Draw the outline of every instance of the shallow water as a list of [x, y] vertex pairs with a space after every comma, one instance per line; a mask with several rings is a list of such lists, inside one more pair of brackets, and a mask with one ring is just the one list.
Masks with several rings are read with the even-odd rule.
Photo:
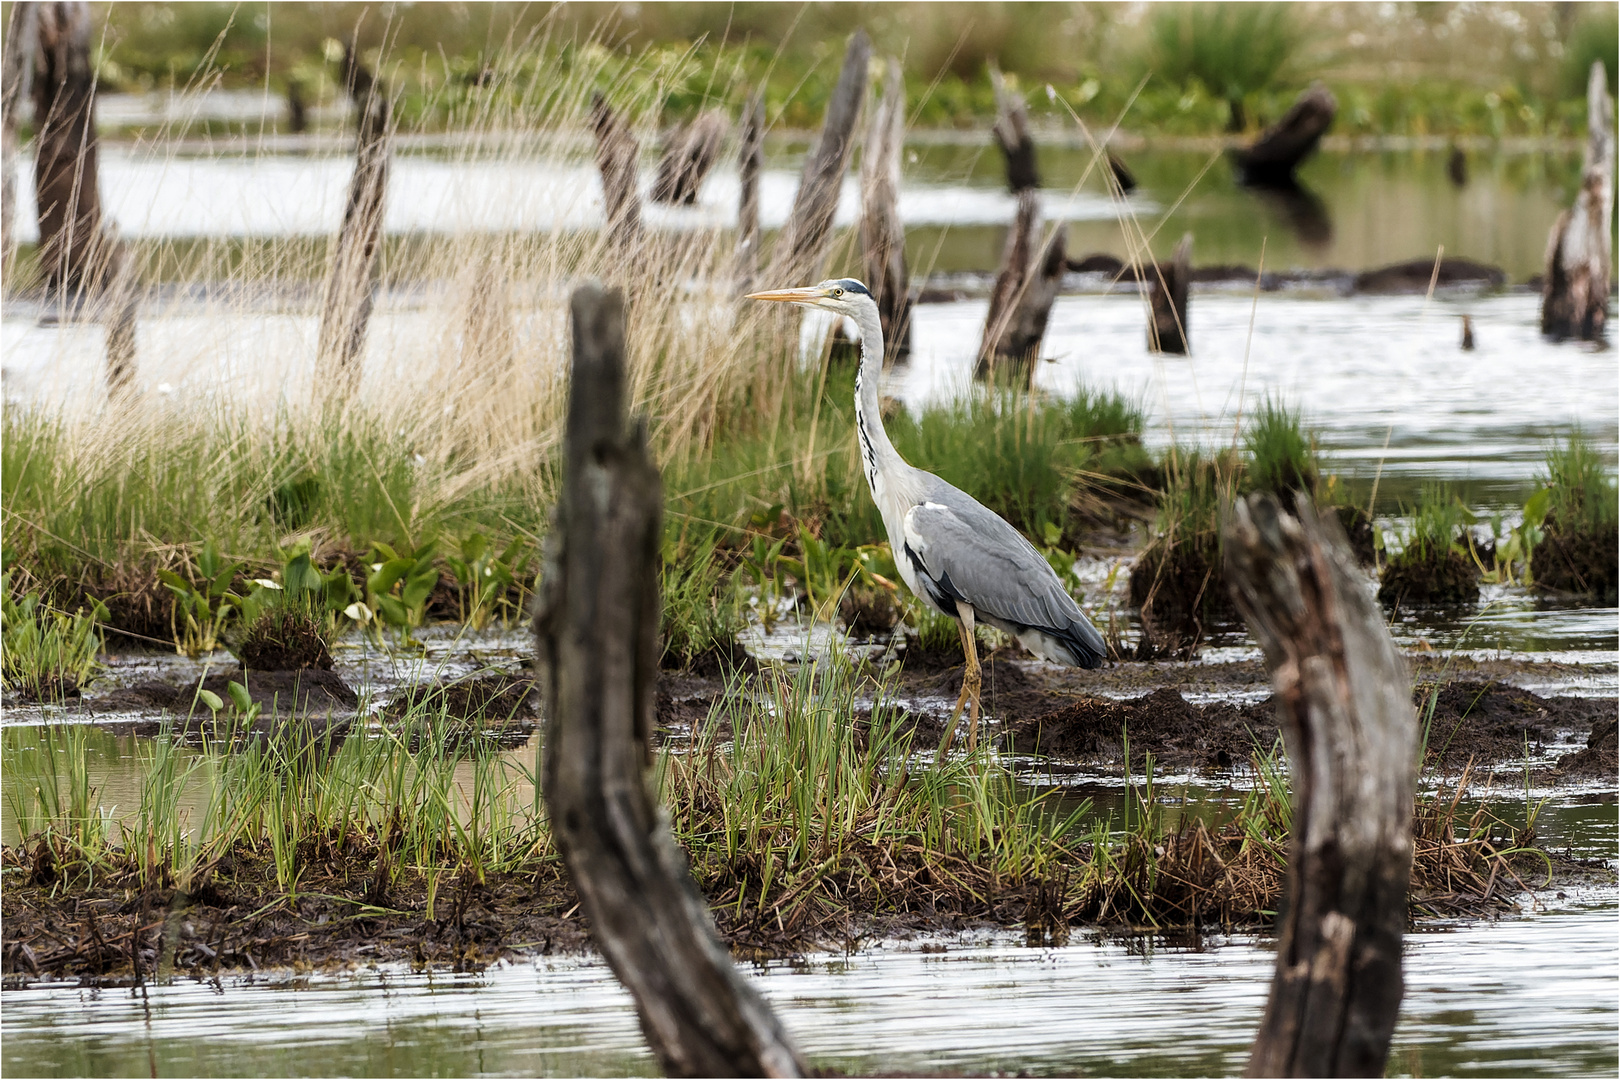
[[[0, 1066], [8, 1076], [218, 1075], [652, 1075], [654, 1064], [642, 1045], [628, 999], [602, 963], [542, 957], [465, 976], [375, 970], [346, 976], [277, 976], [209, 983], [187, 980], [145, 991], [48, 987], [5, 993]], [[756, 967], [751, 975], [818, 1068], [841, 1072], [1157, 1076], [1233, 1074], [1241, 1069], [1262, 1007], [1272, 964], [1271, 943], [1249, 937], [1213, 938], [1190, 950], [1152, 937], [1106, 939], [1089, 935], [1064, 948], [1029, 948], [996, 934], [882, 943], [851, 955], [823, 954]], [[1613, 1075], [1617, 1064], [1615, 907], [1603, 904], [1408, 936], [1407, 991], [1391, 1057], [1390, 1075], [1547, 1076]]]

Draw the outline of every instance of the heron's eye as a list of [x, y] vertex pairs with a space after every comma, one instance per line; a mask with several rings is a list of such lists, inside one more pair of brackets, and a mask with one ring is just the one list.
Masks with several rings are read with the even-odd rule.
[[835, 297], [841, 297], [844, 293], [844, 289], [836, 287], [832, 290], [831, 295]]

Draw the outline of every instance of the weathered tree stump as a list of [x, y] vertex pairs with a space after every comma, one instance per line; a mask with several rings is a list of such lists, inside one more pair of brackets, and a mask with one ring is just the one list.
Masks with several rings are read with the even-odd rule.
[[1245, 184], [1287, 186], [1292, 183], [1297, 166], [1314, 151], [1336, 115], [1337, 103], [1330, 91], [1319, 81], [1303, 92], [1279, 121], [1264, 131], [1250, 147], [1234, 151], [1233, 158], [1238, 168], [1240, 181]]
[[1449, 179], [1454, 186], [1460, 189], [1466, 187], [1468, 180], [1467, 158], [1462, 148], [1454, 143], [1450, 146], [1447, 163], [1447, 173]]
[[1473, 351], [1475, 347], [1475, 342], [1471, 320], [1469, 314], [1463, 314], [1462, 319], [1462, 327], [1460, 347], [1464, 351]]
[[288, 131], [293, 134], [302, 134], [307, 131], [308, 122], [307, 105], [304, 95], [303, 83], [297, 79], [289, 79], [286, 88], [288, 111]]
[[840, 193], [853, 148], [853, 133], [866, 90], [871, 47], [865, 31], [858, 29], [849, 40], [841, 72], [832, 94], [816, 148], [807, 158], [792, 210], [773, 253], [769, 278], [772, 283], [810, 283], [820, 278], [829, 248]]
[[641, 239], [640, 197], [637, 186], [637, 165], [639, 146], [624, 119], [614, 112], [599, 92], [592, 95], [590, 121], [596, 140], [596, 160], [601, 177], [608, 237], [611, 243], [632, 251]]
[[11, 281], [16, 247], [16, 178], [18, 159], [18, 126], [22, 101], [30, 97], [36, 56], [38, 48], [36, 4], [23, 0], [12, 4], [0, 57], [0, 276], [8, 285]]
[[1541, 332], [1555, 339], [1600, 340], [1604, 334], [1613, 262], [1611, 241], [1615, 159], [1613, 104], [1608, 94], [1603, 62], [1595, 60], [1590, 71], [1588, 91], [1588, 137], [1581, 187], [1571, 208], [1560, 216], [1549, 234], [1542, 298]]
[[1406, 925], [1418, 730], [1409, 671], [1365, 587], [1333, 514], [1318, 516], [1307, 499], [1299, 495], [1290, 514], [1269, 493], [1238, 500], [1224, 529], [1225, 571], [1234, 601], [1265, 654], [1290, 761], [1294, 803], [1275, 975], [1247, 1071], [1253, 1076], [1382, 1076], [1402, 995], [1402, 933]]
[[762, 169], [765, 126], [764, 92], [762, 88], [743, 109], [739, 149], [740, 186], [737, 242], [735, 256], [735, 275], [739, 295], [751, 291], [758, 271], [761, 236], [759, 208], [759, 185]]
[[1008, 190], [1016, 195], [1039, 187], [1039, 177], [1036, 165], [1034, 143], [1028, 129], [1027, 108], [1023, 96], [1010, 89], [998, 67], [991, 65], [990, 76], [997, 104], [997, 117], [992, 126], [992, 134], [1005, 159]]
[[717, 158], [728, 127], [726, 115], [718, 110], [707, 110], [689, 123], [681, 126], [671, 135], [662, 152], [650, 195], [653, 202], [677, 205], [694, 205], [701, 187]]
[[1187, 327], [1188, 292], [1191, 275], [1190, 263], [1193, 235], [1187, 232], [1178, 244], [1168, 262], [1145, 270], [1149, 286], [1150, 318], [1148, 332], [1148, 348], [1154, 352], [1185, 355], [1189, 350]]
[[563, 488], [547, 552], [536, 618], [538, 657], [546, 704], [543, 787], [554, 835], [598, 947], [635, 1000], [643, 1033], [667, 1074], [681, 1076], [800, 1076], [806, 1070], [799, 1053], [762, 998], [736, 970], [714, 930], [706, 902], [697, 889], [650, 786], [653, 695], [659, 656], [659, 575], [662, 495], [660, 477], [647, 450], [644, 423], [626, 424], [625, 318], [623, 293], [590, 283], [577, 288], [571, 301], [573, 352]]
[[375, 280], [381, 247], [390, 154], [391, 105], [387, 88], [366, 69], [359, 59], [356, 42], [350, 41], [344, 51], [344, 84], [357, 109], [356, 163], [347, 194], [343, 219], [331, 259], [323, 296], [318, 355], [323, 370], [330, 372], [351, 394], [359, 385], [366, 332], [374, 302]]
[[891, 57], [887, 60], [886, 82], [880, 99], [870, 117], [861, 166], [862, 213], [860, 230], [866, 283], [878, 306], [886, 349], [885, 362], [905, 359], [910, 354], [911, 312], [910, 286], [905, 257], [905, 233], [898, 206], [905, 113], [904, 83], [899, 61]]

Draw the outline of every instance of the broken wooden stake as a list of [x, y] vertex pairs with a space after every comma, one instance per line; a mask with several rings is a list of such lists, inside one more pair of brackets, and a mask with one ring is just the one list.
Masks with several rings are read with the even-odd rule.
[[356, 162], [323, 296], [318, 353], [322, 370], [330, 373], [351, 394], [359, 385], [366, 332], [374, 302], [375, 280], [382, 239], [390, 153], [391, 106], [387, 88], [366, 69], [359, 59], [356, 42], [351, 41], [344, 50], [344, 83], [357, 109]]
[[1027, 108], [1022, 96], [1009, 88], [999, 68], [992, 64], [990, 68], [990, 76], [997, 105], [997, 117], [992, 126], [992, 134], [1004, 156], [1008, 188], [1014, 195], [1040, 187], [1033, 141], [1028, 129]]
[[717, 158], [728, 127], [726, 115], [718, 110], [707, 110], [690, 123], [681, 126], [669, 138], [662, 153], [650, 194], [651, 201], [675, 205], [695, 205], [701, 187]]
[[614, 112], [599, 92], [592, 95], [590, 122], [596, 138], [596, 160], [601, 178], [608, 238], [610, 242], [632, 252], [641, 238], [640, 197], [637, 185], [638, 144], [624, 119]]
[[762, 87], [745, 107], [741, 121], [741, 136], [739, 146], [740, 187], [737, 242], [735, 256], [735, 274], [739, 296], [752, 290], [758, 269], [761, 234], [759, 207], [759, 187], [762, 168], [765, 125], [764, 92]]
[[1150, 351], [1171, 354], [1185, 354], [1189, 352], [1187, 321], [1188, 290], [1191, 277], [1190, 258], [1193, 240], [1192, 233], [1186, 233], [1177, 245], [1168, 263], [1149, 268], [1146, 273], [1149, 286], [1150, 314], [1148, 345]]
[[1301, 94], [1278, 122], [1265, 130], [1250, 147], [1232, 152], [1241, 184], [1288, 187], [1293, 184], [1296, 167], [1314, 151], [1336, 115], [1337, 103], [1331, 92], [1318, 81]]
[[659, 582], [662, 494], [660, 476], [647, 450], [645, 424], [626, 422], [625, 303], [622, 291], [588, 283], [575, 290], [571, 301], [573, 360], [565, 438], [563, 487], [547, 549], [535, 624], [547, 723], [544, 742], [543, 787], [552, 830], [597, 946], [635, 1000], [642, 1030], [665, 1072], [673, 1076], [801, 1076], [806, 1064], [767, 1004], [734, 967], [667, 825], [651, 783], [653, 700], [660, 650]]
[[860, 228], [865, 281], [877, 304], [886, 347], [885, 363], [906, 359], [910, 352], [912, 300], [905, 256], [905, 233], [898, 206], [905, 118], [905, 93], [900, 61], [891, 57], [887, 60], [885, 84], [880, 99], [871, 114], [861, 164], [862, 215]]
[[866, 90], [871, 48], [866, 32], [858, 28], [849, 40], [841, 72], [830, 98], [818, 144], [806, 161], [790, 215], [773, 252], [769, 280], [774, 283], [808, 284], [820, 279], [829, 248], [839, 199], [853, 147], [853, 133]]
[[1223, 530], [1225, 573], [1234, 601], [1264, 653], [1290, 762], [1293, 809], [1275, 975], [1247, 1070], [1250, 1076], [1382, 1076], [1402, 995], [1402, 935], [1406, 925], [1418, 735], [1410, 672], [1389, 634], [1332, 512], [1318, 516], [1306, 496], [1298, 495], [1290, 512], [1270, 494], [1255, 494], [1235, 503]]
[[1549, 235], [1542, 295], [1541, 332], [1555, 339], [1601, 340], [1605, 329], [1613, 261], [1611, 236], [1615, 159], [1613, 103], [1608, 95], [1604, 63], [1595, 60], [1590, 70], [1588, 90], [1588, 136], [1581, 187], [1571, 208], [1559, 216]]

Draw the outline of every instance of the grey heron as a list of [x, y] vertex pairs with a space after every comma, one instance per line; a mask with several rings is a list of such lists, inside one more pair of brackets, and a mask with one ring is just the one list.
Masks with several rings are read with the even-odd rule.
[[959, 488], [904, 461], [889, 439], [881, 418], [879, 388], [884, 349], [878, 306], [863, 282], [847, 278], [827, 280], [815, 286], [750, 293], [749, 299], [795, 303], [851, 317], [859, 327], [862, 353], [855, 388], [856, 425], [863, 469], [886, 530], [896, 565], [908, 588], [929, 608], [956, 619], [967, 664], [962, 688], [939, 748], [943, 760], [966, 702], [969, 718], [969, 747], [976, 746], [980, 706], [981, 672], [974, 639], [974, 624], [981, 621], [1015, 636], [1034, 655], [1062, 665], [1098, 668], [1106, 653], [1104, 641], [1063, 585], [1047, 560], [1010, 524]]

